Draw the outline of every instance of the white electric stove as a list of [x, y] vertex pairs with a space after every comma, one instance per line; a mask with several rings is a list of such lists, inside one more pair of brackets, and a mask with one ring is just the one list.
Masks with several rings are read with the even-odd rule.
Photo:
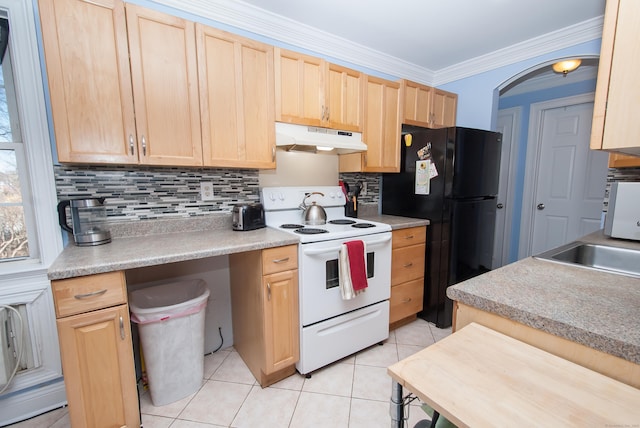
[[[261, 196], [267, 226], [298, 236], [300, 240], [298, 253], [300, 328], [300, 360], [296, 366], [300, 373], [306, 374], [381, 341], [388, 337], [390, 284], [391, 276], [391, 227], [387, 224], [345, 217], [346, 197], [339, 186], [311, 186], [307, 187], [270, 187], [262, 189]], [[361, 240], [366, 244], [367, 289], [350, 300], [343, 300], [340, 293], [338, 268], [339, 252], [343, 243], [352, 240]], [[324, 208], [327, 214], [327, 223], [323, 225], [305, 225], [301, 205], [306, 196], [317, 191], [306, 200], [307, 205], [315, 202]]]

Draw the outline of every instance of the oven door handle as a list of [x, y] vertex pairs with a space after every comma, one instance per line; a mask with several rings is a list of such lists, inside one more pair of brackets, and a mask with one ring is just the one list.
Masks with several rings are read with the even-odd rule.
[[[331, 247], [319, 249], [304, 249], [303, 252], [306, 255], [316, 255], [330, 253], [334, 253], [340, 251], [341, 246], [337, 246], [335, 247]], [[391, 236], [382, 239], [369, 241], [365, 241], [367, 249], [372, 246], [386, 243], [391, 240]]]

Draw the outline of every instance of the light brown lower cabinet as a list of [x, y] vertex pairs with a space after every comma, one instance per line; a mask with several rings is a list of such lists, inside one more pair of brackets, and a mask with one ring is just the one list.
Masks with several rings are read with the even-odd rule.
[[613, 355], [595, 349], [544, 331], [536, 329], [513, 320], [458, 302], [454, 300], [453, 321], [453, 333], [474, 322], [538, 348], [557, 356], [634, 387], [640, 389], [640, 365]]
[[234, 347], [263, 388], [294, 373], [296, 363], [299, 359], [299, 341], [297, 245], [292, 245], [229, 255], [231, 286], [232, 314]]
[[131, 334], [124, 276], [123, 272], [106, 273], [51, 282], [56, 312], [63, 371], [69, 409], [70, 422], [73, 428], [139, 427], [140, 423]]
[[391, 273], [390, 322], [391, 329], [416, 318], [416, 314], [423, 309], [424, 277], [425, 259], [426, 225], [417, 227], [397, 230], [392, 233], [392, 266]]

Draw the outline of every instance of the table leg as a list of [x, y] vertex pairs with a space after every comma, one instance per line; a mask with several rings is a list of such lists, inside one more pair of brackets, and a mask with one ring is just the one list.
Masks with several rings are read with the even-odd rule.
[[390, 401], [391, 428], [404, 428], [404, 403], [402, 395], [402, 386], [398, 383], [396, 381], [392, 381], [392, 393]]

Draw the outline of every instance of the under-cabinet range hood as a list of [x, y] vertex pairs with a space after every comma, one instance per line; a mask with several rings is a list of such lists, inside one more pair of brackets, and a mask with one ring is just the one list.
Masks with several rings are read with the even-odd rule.
[[276, 122], [275, 126], [276, 134], [276, 146], [288, 150], [294, 150], [312, 152], [324, 152], [336, 154], [342, 154], [366, 151], [367, 147], [362, 140], [362, 134], [358, 132], [346, 131]]

